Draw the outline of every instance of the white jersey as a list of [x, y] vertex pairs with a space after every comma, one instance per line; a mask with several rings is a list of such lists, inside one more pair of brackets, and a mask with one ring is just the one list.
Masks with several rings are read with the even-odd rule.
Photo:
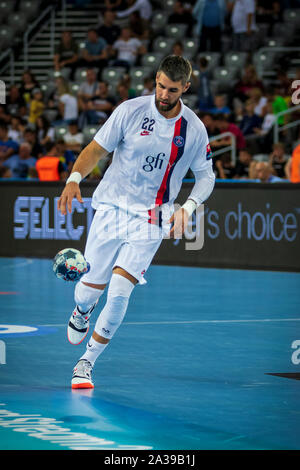
[[96, 134], [94, 138], [96, 142], [109, 152], [114, 151], [112, 162], [93, 194], [92, 207], [97, 210], [101, 204], [110, 204], [123, 208], [129, 212], [148, 216], [151, 210], [158, 207], [162, 207], [163, 217], [169, 213], [179, 192], [184, 178], [190, 167], [193, 172], [212, 168], [211, 154], [207, 132], [203, 123], [192, 110], [185, 106], [181, 100], [181, 111], [175, 118], [167, 119], [160, 114], [155, 105], [155, 95], [150, 95], [128, 100], [119, 105]]

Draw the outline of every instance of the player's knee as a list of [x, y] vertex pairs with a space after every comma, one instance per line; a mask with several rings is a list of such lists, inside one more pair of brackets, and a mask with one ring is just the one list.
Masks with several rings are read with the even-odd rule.
[[103, 292], [103, 290], [93, 288], [79, 281], [76, 285], [74, 294], [74, 298], [76, 303], [83, 312], [87, 311], [96, 303]]

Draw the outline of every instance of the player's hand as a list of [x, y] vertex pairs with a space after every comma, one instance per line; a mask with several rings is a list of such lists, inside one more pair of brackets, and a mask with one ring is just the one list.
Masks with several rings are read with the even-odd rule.
[[66, 215], [67, 213], [67, 208], [69, 213], [71, 213], [72, 209], [72, 202], [75, 197], [80, 203], [83, 203], [79, 186], [76, 182], [71, 182], [67, 184], [66, 185], [62, 193], [58, 202], [58, 206], [57, 206], [62, 215]]
[[173, 214], [169, 221], [170, 224], [173, 224], [169, 234], [170, 238], [182, 238], [182, 234], [183, 234], [187, 226], [189, 217], [188, 218], [188, 214], [186, 210], [182, 208], [180, 208]]

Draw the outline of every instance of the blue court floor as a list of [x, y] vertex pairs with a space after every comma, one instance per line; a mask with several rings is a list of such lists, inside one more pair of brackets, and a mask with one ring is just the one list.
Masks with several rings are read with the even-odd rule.
[[[95, 390], [90, 391], [71, 391], [70, 384], [73, 366], [84, 351], [86, 342], [74, 347], [67, 340], [66, 327], [73, 305], [73, 285], [54, 278], [51, 260], [15, 258], [0, 258], [0, 449], [151, 449], [155, 450], [192, 449], [247, 450], [300, 449], [300, 273], [294, 273], [151, 266], [146, 275], [148, 285], [135, 287], [124, 322], [94, 367]], [[94, 312], [93, 325], [105, 301], [105, 295]]]

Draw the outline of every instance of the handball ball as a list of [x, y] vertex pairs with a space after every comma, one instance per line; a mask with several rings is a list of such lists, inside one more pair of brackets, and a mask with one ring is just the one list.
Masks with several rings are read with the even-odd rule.
[[90, 265], [85, 259], [83, 255], [79, 250], [71, 248], [65, 248], [57, 253], [53, 261], [53, 270], [57, 278], [62, 279], [66, 281], [70, 281], [74, 282], [79, 280], [82, 276], [90, 270]]

